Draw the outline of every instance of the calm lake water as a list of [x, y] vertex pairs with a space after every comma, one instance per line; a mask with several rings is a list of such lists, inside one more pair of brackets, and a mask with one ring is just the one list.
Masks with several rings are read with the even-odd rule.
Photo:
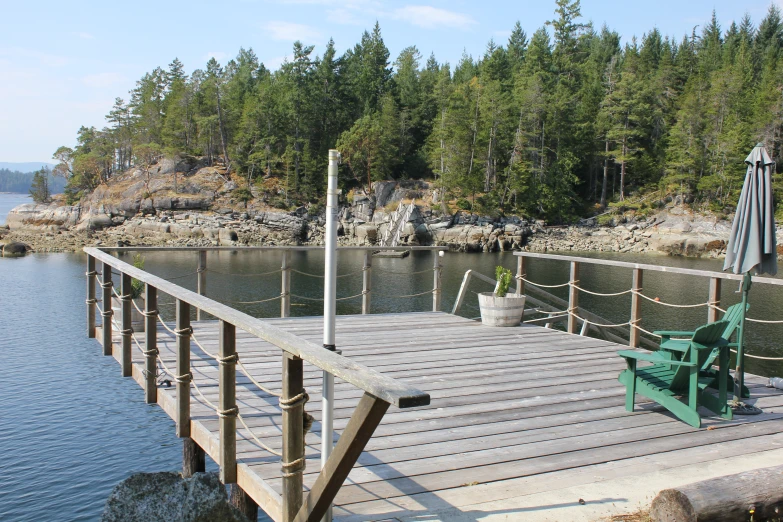
[[0, 225], [5, 224], [7, 215], [10, 210], [19, 205], [32, 202], [32, 200], [27, 194], [7, 193], [0, 193]]
[[[85, 256], [78, 254], [42, 254], [13, 259], [0, 259], [0, 456], [0, 520], [96, 520], [113, 485], [135, 471], [177, 470], [181, 464], [181, 443], [174, 436], [174, 424], [158, 407], [144, 404], [142, 391], [132, 380], [119, 378], [119, 369], [114, 359], [102, 356], [98, 343], [85, 337], [84, 290]], [[207, 295], [223, 302], [259, 300], [279, 294], [280, 275], [252, 276], [280, 268], [279, 252], [209, 252]], [[431, 296], [401, 299], [394, 296], [419, 293], [432, 287], [432, 253], [421, 252], [404, 259], [375, 259], [373, 263], [373, 312], [430, 311]], [[513, 269], [517, 260], [510, 254], [445, 254], [443, 308], [450, 311], [465, 271], [470, 268], [491, 276], [497, 263]], [[707, 280], [652, 272], [645, 274], [644, 292], [668, 302], [687, 304], [707, 300]], [[145, 253], [146, 269], [163, 277], [179, 277], [177, 283], [195, 290], [196, 253]], [[705, 322], [706, 309], [670, 309], [644, 301], [642, 325], [648, 329], [690, 329]], [[584, 265], [581, 278], [583, 287], [604, 292], [622, 291], [630, 287], [631, 270]], [[322, 294], [322, 279], [294, 273], [292, 315], [321, 315], [323, 304], [300, 297], [319, 298]], [[757, 284], [751, 291], [751, 317], [783, 319], [783, 293]], [[748, 353], [783, 356], [779, 343], [781, 326], [751, 325], [748, 335]], [[582, 295], [580, 304], [612, 321], [627, 322], [631, 296], [605, 298]], [[528, 278], [548, 285], [568, 281], [568, 263], [531, 260]], [[721, 261], [649, 256], [616, 255], [616, 259], [720, 271]], [[322, 252], [293, 253], [293, 268], [301, 271], [322, 274]], [[347, 274], [362, 269], [362, 252], [341, 252], [338, 273]], [[279, 302], [235, 306], [258, 317], [279, 315]], [[764, 375], [783, 375], [781, 364], [748, 360], [748, 371]], [[339, 278], [338, 296], [350, 296], [361, 292], [361, 276]], [[338, 302], [339, 314], [360, 313], [359, 299]], [[467, 317], [478, 316], [476, 294], [470, 293], [463, 311]], [[738, 301], [733, 283], [723, 286], [724, 305]], [[161, 311], [166, 318], [174, 318], [172, 302], [161, 298]], [[474, 281], [472, 291], [490, 291], [490, 286]], [[565, 288], [553, 291], [565, 298]]]

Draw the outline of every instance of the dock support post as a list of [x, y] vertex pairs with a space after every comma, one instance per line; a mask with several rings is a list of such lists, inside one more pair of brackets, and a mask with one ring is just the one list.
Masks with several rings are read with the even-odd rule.
[[302, 504], [303, 498], [303, 472], [305, 468], [303, 417], [306, 396], [303, 385], [303, 360], [288, 353], [283, 353], [282, 395], [280, 402], [282, 411], [283, 433], [282, 481], [283, 485], [283, 522], [289, 522], [293, 521]]
[[188, 478], [199, 472], [205, 472], [205, 452], [192, 438], [188, 437], [183, 439], [183, 467], [182, 474], [184, 478]]
[[291, 277], [290, 258], [289, 260], [290, 250], [283, 250], [281, 270], [281, 317], [285, 318], [290, 317], [290, 297]]
[[525, 282], [522, 280], [527, 278], [526, 269], [526, 257], [522, 256], [518, 256], [517, 259], [516, 289], [516, 295], [524, 295], [525, 289]]
[[433, 265], [433, 312], [437, 312], [440, 311], [441, 305], [441, 267], [440, 258], [443, 251], [433, 251], [434, 258]]
[[221, 320], [219, 334], [219, 351], [218, 355], [219, 369], [219, 402], [220, 472], [220, 480], [225, 484], [235, 483], [237, 479], [236, 446], [236, 419], [238, 412], [236, 404], [236, 365], [237, 359], [236, 348], [236, 330], [234, 325]]
[[372, 252], [366, 249], [364, 253], [363, 273], [362, 277], [363, 279], [362, 302], [362, 314], [370, 314], [371, 298], [371, 281], [372, 259]]
[[96, 317], [95, 313], [97, 301], [95, 291], [95, 278], [96, 274], [95, 265], [95, 257], [88, 255], [86, 276], [87, 286], [86, 298], [87, 310], [87, 332], [88, 338], [95, 338], [95, 321]]
[[248, 520], [255, 521], [258, 519], [258, 506], [252, 498], [240, 487], [236, 484], [231, 484], [230, 489], [230, 495], [229, 502], [247, 517]]
[[714, 278], [710, 278], [709, 297], [709, 301], [708, 314], [707, 318], [708, 322], [714, 322], [718, 320], [719, 316], [719, 311], [716, 307], [720, 307], [721, 295], [721, 279], [713, 277]]
[[176, 326], [175, 330], [176, 338], [176, 375], [174, 379], [176, 383], [176, 433], [178, 437], [183, 438], [190, 437], [190, 383], [192, 379], [192, 374], [190, 368], [190, 339], [191, 335], [190, 316], [190, 304], [178, 299], [176, 303]]
[[633, 272], [631, 303], [631, 320], [629, 338], [629, 346], [634, 348], [639, 347], [641, 332], [638, 327], [638, 323], [641, 319], [641, 298], [639, 294], [642, 290], [643, 282], [643, 270], [637, 268], [633, 270]]
[[112, 306], [112, 270], [110, 264], [102, 263], [102, 280], [101, 284], [102, 292], [102, 333], [103, 355], [112, 356], [112, 317], [113, 313]]
[[[197, 294], [204, 296], [206, 291], [207, 251], [201, 249], [198, 253], [197, 280]], [[202, 313], [200, 309], [196, 309], [196, 320], [199, 321], [202, 319], [201, 315]]]
[[570, 271], [569, 299], [568, 312], [569, 313], [567, 327], [568, 333], [575, 333], [577, 329], [578, 313], [578, 307], [579, 293], [576, 287], [579, 284], [580, 262], [571, 262]]
[[153, 404], [157, 402], [157, 358], [158, 354], [157, 345], [157, 289], [147, 283], [145, 290], [145, 349], [144, 353], [145, 359], [145, 402], [148, 404]]
[[121, 356], [120, 361], [122, 376], [127, 377], [132, 376], [132, 356], [131, 347], [133, 333], [131, 315], [132, 310], [131, 295], [132, 278], [123, 272], [121, 276], [120, 292], [121, 314]]

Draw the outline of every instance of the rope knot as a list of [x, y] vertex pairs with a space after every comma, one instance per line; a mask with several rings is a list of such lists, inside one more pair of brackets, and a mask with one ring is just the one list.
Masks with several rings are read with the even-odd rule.
[[238, 416], [239, 412], [238, 406], [234, 406], [234, 407], [224, 410], [217, 410], [217, 413], [220, 418], [234, 418]]
[[106, 289], [114, 287], [113, 286], [113, 282], [111, 281], [107, 281], [109, 282], [100, 282], [99, 284], [102, 289]]
[[188, 373], [174, 377], [175, 382], [187, 384], [193, 381], [193, 376], [192, 372], [188, 372]]
[[154, 348], [150, 350], [142, 350], [142, 354], [146, 357], [150, 358], [159, 356], [160, 351], [156, 348]]
[[93, 304], [97, 304], [97, 302], [98, 302], [96, 298], [86, 299], [86, 304], [90, 305]]
[[126, 328], [128, 329], [124, 329], [120, 330], [120, 334], [123, 335], [132, 335], [134, 332], [133, 328]]
[[179, 329], [175, 329], [174, 332], [178, 337], [182, 337], [188, 335], [192, 335], [193, 331], [192, 327], [188, 326], [187, 328]]
[[306, 461], [304, 457], [300, 458], [290, 462], [283, 462], [281, 465], [281, 469], [284, 478], [288, 478], [302, 473], [306, 468]]
[[97, 272], [95, 271], [90, 271], [85, 273], [85, 276], [90, 277], [96, 276], [97, 274]]
[[304, 391], [293, 397], [287, 399], [279, 398], [279, 404], [282, 410], [287, 411], [299, 406], [306, 404], [309, 400], [309, 396], [306, 391]]
[[233, 354], [225, 357], [217, 357], [217, 361], [222, 365], [232, 364], [236, 364], [237, 363], [239, 359], [239, 355], [236, 353]]
[[142, 311], [141, 314], [145, 317], [154, 317], [158, 315], [158, 310], [151, 310], [149, 311]]
[[112, 309], [108, 309], [110, 310], [102, 311], [100, 312], [102, 317], [109, 317], [113, 316], [114, 312]]

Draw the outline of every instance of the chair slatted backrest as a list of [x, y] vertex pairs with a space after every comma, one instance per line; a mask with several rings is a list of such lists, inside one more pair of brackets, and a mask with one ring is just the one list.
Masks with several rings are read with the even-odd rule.
[[[683, 354], [682, 361], [691, 362], [693, 349], [698, 351], [697, 362], [700, 369], [705, 363], [716, 345], [725, 342], [722, 337], [727, 327], [728, 321], [721, 320], [700, 327], [695, 331], [688, 350]], [[690, 375], [690, 368], [685, 366], [679, 366], [674, 368], [675, 372], [670, 387], [671, 390], [678, 390], [687, 389]]]
[[[743, 314], [742, 307], [742, 303], [738, 303], [727, 308], [721, 320], [727, 322], [727, 325], [723, 331], [722, 338], [729, 341], [739, 325]], [[746, 312], [749, 308], [749, 303], [746, 307]]]

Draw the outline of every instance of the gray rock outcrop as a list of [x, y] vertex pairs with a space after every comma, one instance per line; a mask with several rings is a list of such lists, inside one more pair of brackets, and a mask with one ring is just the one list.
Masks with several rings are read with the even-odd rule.
[[18, 242], [10, 242], [0, 246], [0, 251], [3, 257], [13, 257], [22, 256], [31, 250], [31, 246], [24, 243]]
[[158, 473], [137, 473], [115, 486], [107, 501], [101, 518], [102, 522], [146, 522], [158, 520], [163, 521], [194, 522], [248, 522], [247, 518], [229, 503], [226, 491], [219, 479], [217, 473], [196, 473], [190, 478], [184, 478], [178, 473], [168, 472]]

